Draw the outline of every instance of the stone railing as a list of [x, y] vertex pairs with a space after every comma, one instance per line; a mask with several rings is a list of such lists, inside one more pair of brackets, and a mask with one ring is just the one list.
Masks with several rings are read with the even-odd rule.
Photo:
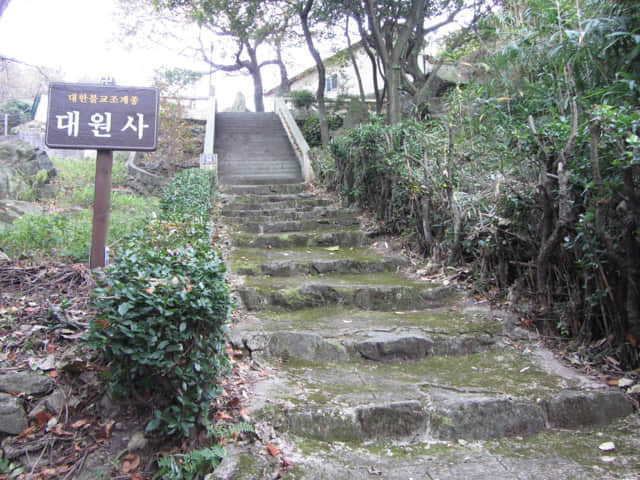
[[309, 147], [293, 117], [286, 106], [284, 99], [280, 97], [276, 97], [274, 104], [274, 108], [275, 112], [279, 117], [288, 136], [291, 144], [300, 164], [303, 177], [305, 181], [309, 181], [314, 178], [314, 174], [309, 155]]
[[203, 150], [200, 160], [200, 168], [214, 170], [217, 176], [218, 161], [214, 153], [215, 123], [217, 108], [217, 100], [215, 96], [211, 96], [206, 120], [205, 135]]

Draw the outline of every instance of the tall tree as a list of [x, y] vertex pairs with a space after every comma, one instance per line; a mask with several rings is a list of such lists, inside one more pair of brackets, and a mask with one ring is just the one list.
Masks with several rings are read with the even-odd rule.
[[[280, 55], [273, 52], [274, 57], [264, 61], [259, 59], [263, 47], [269, 46], [275, 40], [286, 25], [286, 16], [284, 11], [279, 9], [276, 3], [259, 0], [153, 0], [156, 8], [180, 11], [202, 29], [211, 33], [221, 42], [227, 42], [223, 47], [211, 51], [201, 38], [199, 51], [204, 61], [217, 71], [232, 72], [246, 72], [251, 75], [254, 86], [254, 99], [256, 111], [264, 111], [262, 69], [267, 65], [278, 65], [286, 76], [286, 69]], [[229, 53], [225, 55], [225, 47], [228, 47]]]
[[[338, 7], [347, 15], [354, 19], [358, 26], [363, 43], [369, 53], [374, 53], [384, 81], [383, 92], [387, 99], [387, 121], [394, 124], [400, 120], [403, 103], [403, 95], [412, 99], [413, 103], [418, 104], [428, 96], [429, 89], [433, 87], [435, 72], [425, 73], [419, 67], [419, 60], [424, 51], [427, 35], [455, 21], [464, 10], [473, 10], [475, 14], [468, 23], [477, 21], [483, 0], [473, 0], [473, 4], [464, 0], [347, 0]], [[381, 100], [379, 93], [376, 99]]]
[[310, 26], [310, 17], [315, 0], [305, 0], [297, 4], [297, 11], [304, 34], [305, 40], [309, 51], [315, 62], [318, 75], [318, 82], [317, 86], [316, 97], [318, 104], [318, 114], [320, 126], [321, 140], [323, 147], [329, 144], [329, 134], [328, 123], [326, 115], [325, 94], [326, 72], [325, 66], [321, 56], [315, 45]]

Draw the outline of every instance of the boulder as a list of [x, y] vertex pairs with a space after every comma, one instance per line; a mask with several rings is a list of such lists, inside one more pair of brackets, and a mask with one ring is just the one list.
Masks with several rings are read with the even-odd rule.
[[0, 393], [0, 432], [12, 435], [16, 435], [20, 433], [28, 427], [28, 420], [22, 405], [22, 401], [18, 398], [5, 393]]
[[21, 372], [11, 372], [0, 375], [0, 391], [5, 392], [15, 392], [24, 393], [28, 395], [39, 395], [48, 393], [53, 390], [55, 383], [49, 376], [27, 371]]
[[43, 207], [33, 203], [15, 200], [6, 200], [0, 200], [0, 232], [8, 229], [13, 223], [16, 220], [24, 215], [29, 214], [37, 215], [43, 213]]
[[56, 176], [57, 172], [46, 152], [42, 149], [33, 147], [15, 137], [0, 138], [0, 198], [22, 199], [29, 189], [34, 191], [30, 194], [40, 198], [49, 198], [53, 193], [50, 184], [51, 179]]

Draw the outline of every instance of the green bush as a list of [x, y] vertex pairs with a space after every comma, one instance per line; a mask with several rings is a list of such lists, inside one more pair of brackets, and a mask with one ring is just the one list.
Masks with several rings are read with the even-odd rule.
[[[301, 129], [304, 137], [310, 147], [321, 146], [321, 135], [319, 118], [315, 116], [307, 119], [303, 124]], [[339, 116], [336, 115], [327, 117], [328, 126], [330, 131], [334, 131], [341, 127], [343, 123], [343, 119]]]
[[[208, 213], [211, 205], [211, 180], [208, 174], [198, 171], [184, 171], [177, 175], [163, 196], [163, 212], [161, 219], [149, 222], [146, 228], [124, 240], [115, 263], [105, 271], [95, 292], [95, 305], [99, 312], [90, 328], [89, 343], [104, 354], [106, 360], [110, 362], [110, 385], [117, 394], [127, 396], [137, 393], [150, 393], [155, 403], [154, 417], [147, 426], [148, 430], [160, 429], [167, 434], [187, 435], [200, 418], [208, 412], [211, 402], [220, 392], [216, 380], [228, 372], [228, 359], [224, 349], [231, 302], [225, 266], [219, 255], [211, 249]], [[198, 192], [209, 200], [199, 198]]]
[[314, 95], [311, 91], [307, 90], [301, 90], [297, 91], [291, 91], [291, 100], [295, 108], [309, 108], [316, 100]]

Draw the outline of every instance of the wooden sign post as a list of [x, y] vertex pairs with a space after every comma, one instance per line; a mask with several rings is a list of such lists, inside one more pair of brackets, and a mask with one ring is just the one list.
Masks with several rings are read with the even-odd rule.
[[96, 84], [72, 84], [55, 82], [50, 84], [45, 144], [50, 148], [65, 149], [97, 149], [92, 240], [90, 259], [90, 268], [98, 268], [106, 265], [106, 243], [108, 230], [113, 157], [113, 150], [138, 151], [154, 151], [157, 147], [157, 131], [159, 100], [158, 90], [154, 88], [109, 86]]

